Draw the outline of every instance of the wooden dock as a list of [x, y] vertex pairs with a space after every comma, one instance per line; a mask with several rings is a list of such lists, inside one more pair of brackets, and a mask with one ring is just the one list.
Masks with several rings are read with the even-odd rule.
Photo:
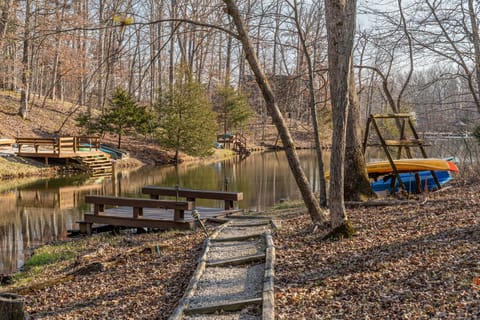
[[76, 136], [74, 137], [53, 137], [49, 138], [27, 137], [19, 137], [15, 139], [18, 150], [16, 153], [18, 156], [30, 158], [40, 158], [44, 159], [45, 164], [49, 164], [49, 159], [73, 159], [80, 163], [83, 167], [93, 175], [100, 175], [111, 174], [112, 170], [112, 163], [109, 155], [100, 150], [100, 138], [92, 136]]
[[234, 151], [238, 154], [245, 157], [251, 154], [252, 150], [247, 145], [247, 140], [244, 135], [240, 133], [234, 134], [221, 134], [217, 135], [217, 142], [221, 144], [223, 148], [230, 149]]

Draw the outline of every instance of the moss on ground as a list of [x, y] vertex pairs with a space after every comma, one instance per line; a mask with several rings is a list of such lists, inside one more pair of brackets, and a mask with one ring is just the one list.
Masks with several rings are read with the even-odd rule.
[[325, 239], [337, 239], [350, 238], [355, 234], [355, 230], [350, 220], [346, 220], [344, 223], [330, 231], [324, 238]]

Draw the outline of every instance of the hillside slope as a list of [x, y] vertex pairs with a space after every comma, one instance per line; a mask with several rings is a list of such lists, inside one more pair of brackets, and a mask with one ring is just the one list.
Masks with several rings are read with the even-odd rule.
[[[26, 136], [30, 137], [37, 136], [45, 136], [54, 135], [59, 128], [75, 107], [69, 103], [54, 103], [47, 101], [43, 107], [40, 99], [36, 98], [32, 104], [25, 120], [21, 118], [18, 114], [20, 103], [19, 98], [19, 94], [11, 92], [0, 92], [0, 138], [14, 138], [18, 136]], [[72, 135], [80, 133], [75, 124], [74, 117], [70, 117], [60, 134], [65, 135]]]
[[[12, 92], [0, 91], [0, 138], [33, 137], [46, 137], [58, 134], [63, 136], [82, 135], [82, 130], [76, 126], [75, 116], [85, 109], [67, 102], [53, 101], [35, 96], [32, 103], [26, 119], [22, 119], [18, 114], [20, 103], [20, 97], [18, 93]], [[166, 150], [150, 139], [129, 136], [131, 137], [122, 137], [122, 149], [129, 151], [131, 156], [138, 159], [146, 164], [168, 163], [173, 156], [172, 152]], [[250, 146], [281, 146], [275, 126], [271, 122], [263, 125], [260, 119], [252, 119], [250, 128], [244, 132], [247, 137], [247, 141]], [[297, 147], [308, 148], [313, 146], [313, 131], [311, 125], [288, 119], [288, 125]], [[103, 143], [116, 145], [118, 137], [106, 134], [102, 139]], [[323, 139], [329, 143], [330, 129], [326, 129]], [[182, 154], [182, 160], [188, 160], [192, 158]]]
[[[82, 130], [76, 126], [75, 116], [80, 111], [78, 107], [70, 103], [64, 102], [54, 102], [47, 99], [42, 107], [43, 100], [36, 98], [32, 103], [26, 119], [22, 119], [18, 114], [20, 102], [18, 94], [10, 92], [0, 92], [0, 138], [33, 137], [44, 137], [53, 136], [57, 134], [65, 136], [79, 135], [83, 134]], [[169, 157], [169, 153], [153, 143], [142, 138], [126, 137], [123, 140], [122, 148], [130, 152], [131, 156], [138, 159], [146, 164], [164, 163], [168, 162]], [[116, 144], [116, 137], [107, 135], [102, 138], [102, 142], [114, 145]]]

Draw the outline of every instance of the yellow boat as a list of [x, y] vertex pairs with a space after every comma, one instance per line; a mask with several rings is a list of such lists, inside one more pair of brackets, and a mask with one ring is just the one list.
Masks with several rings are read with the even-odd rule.
[[[453, 162], [442, 159], [432, 158], [419, 158], [415, 159], [403, 159], [393, 160], [394, 164], [398, 171], [402, 173], [405, 172], [428, 171], [434, 170], [435, 171], [447, 171], [458, 172], [458, 168]], [[392, 173], [393, 169], [389, 161], [379, 161], [366, 164], [368, 174], [373, 174], [380, 175]]]

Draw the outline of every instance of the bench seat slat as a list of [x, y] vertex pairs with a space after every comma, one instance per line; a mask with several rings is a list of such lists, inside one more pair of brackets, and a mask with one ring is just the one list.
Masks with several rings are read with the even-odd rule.
[[[208, 199], [221, 200], [238, 201], [243, 200], [243, 193], [239, 192], [228, 192], [218, 191], [204, 190], [186, 189], [180, 188], [182, 189], [178, 189], [178, 197], [184, 197], [190, 199], [197, 199], [195, 198]], [[142, 188], [142, 193], [151, 195], [156, 196], [177, 196], [177, 189], [172, 187], [146, 186]]]

